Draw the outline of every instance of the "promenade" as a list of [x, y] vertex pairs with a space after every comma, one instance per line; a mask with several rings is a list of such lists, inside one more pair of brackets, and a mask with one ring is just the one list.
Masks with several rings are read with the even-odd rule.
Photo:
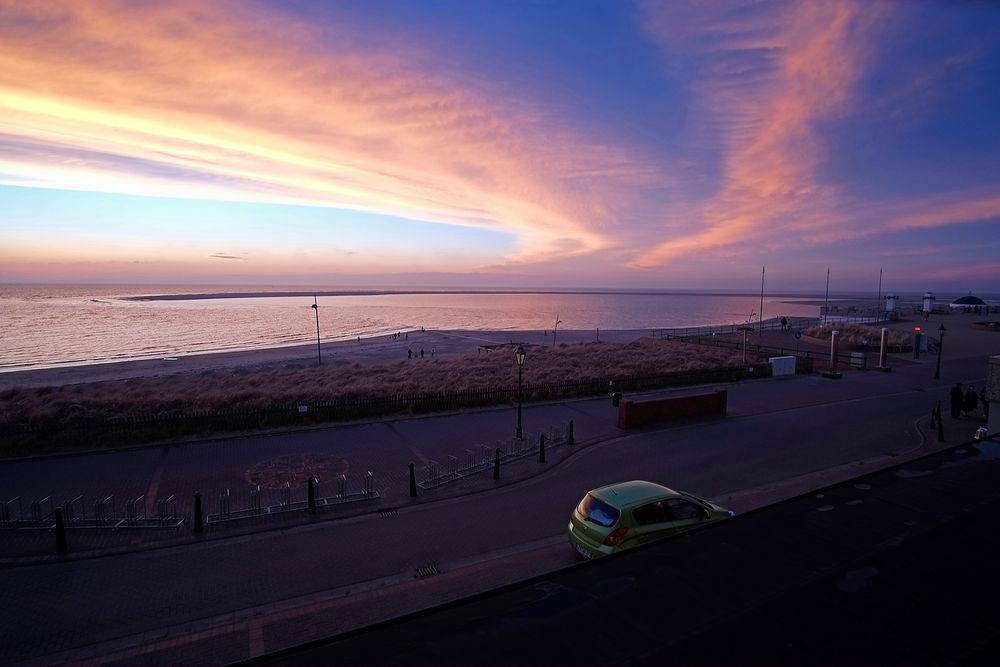
[[[370, 470], [379, 497], [328, 509], [311, 518], [303, 512], [245, 522], [210, 523], [205, 534], [194, 535], [189, 516], [176, 528], [106, 531], [69, 529], [67, 553], [56, 555], [54, 533], [43, 529], [0, 532], [4, 614], [0, 640], [7, 647], [0, 656], [2, 663], [138, 660], [169, 664], [223, 664], [311, 641], [546, 573], [553, 563], [569, 564], [558, 518], [531, 544], [485, 549], [505, 565], [501, 572], [473, 553], [440, 569], [445, 574], [418, 583], [387, 579], [300, 597], [274, 590], [271, 602], [256, 601], [253, 615], [270, 621], [247, 625], [206, 609], [178, 610], [84, 635], [68, 631], [81, 611], [68, 606], [55, 613], [40, 582], [101, 555], [127, 572], [138, 570], [140, 552], [151, 549], [146, 562], [178, 563], [212, 545], [274, 551], [267, 541], [279, 533], [307, 535], [325, 524], [344, 534], [374, 515], [409, 515], [423, 508], [459, 508], [454, 503], [561, 483], [572, 498], [588, 488], [584, 472], [610, 476], [663, 475], [673, 469], [687, 489], [710, 496], [743, 514], [834, 484], [971, 441], [982, 419], [946, 420], [944, 443], [927, 424], [931, 409], [956, 381], [981, 386], [989, 355], [1000, 354], [1000, 335], [969, 329], [973, 316], [940, 316], [948, 329], [940, 380], [933, 379], [937, 356], [893, 355], [890, 372], [850, 371], [840, 381], [813, 376], [769, 379], [711, 386], [729, 390], [729, 418], [667, 426], [636, 435], [652, 446], [667, 437], [693, 456], [689, 474], [668, 460], [625, 460], [613, 455], [624, 441], [608, 397], [524, 406], [524, 425], [528, 435], [574, 423], [575, 444], [551, 448], [544, 465], [531, 456], [505, 467], [498, 482], [489, 471], [409, 497], [408, 466], [413, 462], [418, 471], [480, 444], [488, 446], [513, 436], [514, 409], [507, 408], [339, 425], [328, 428], [114, 452], [51, 457], [0, 463], [0, 489], [33, 498], [64, 488], [66, 493], [95, 498], [112, 492], [118, 498], [143, 497], [148, 509], [167, 497], [203, 493], [206, 514], [214, 512], [226, 488], [232, 502], [248, 502], [249, 472], [282, 457], [312, 455], [344, 473], [354, 488]], [[725, 459], [700, 464], [692, 443], [715, 446], [750, 442], [771, 443], [751, 470], [725, 471]], [[825, 438], [843, 445], [821, 453], [795, 453], [804, 440]], [[36, 609], [55, 634], [39, 635], [26, 624], [25, 609]], [[201, 561], [199, 576], [218, 579], [210, 570], [227, 567], [224, 561]], [[85, 591], [66, 581], [63, 594], [73, 601]], [[559, 499], [553, 515], [567, 514], [571, 504]], [[260, 597], [249, 590], [232, 610]], [[459, 576], [470, 568], [476, 569], [477, 577]], [[893, 325], [910, 329], [914, 323], [898, 322]]]

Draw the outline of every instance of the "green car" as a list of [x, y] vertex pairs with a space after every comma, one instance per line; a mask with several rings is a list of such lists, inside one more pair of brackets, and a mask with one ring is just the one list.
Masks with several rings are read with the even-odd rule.
[[732, 517], [736, 514], [702, 498], [646, 481], [636, 480], [609, 485], [589, 491], [573, 511], [567, 532], [570, 543], [584, 558], [607, 555], [698, 526]]

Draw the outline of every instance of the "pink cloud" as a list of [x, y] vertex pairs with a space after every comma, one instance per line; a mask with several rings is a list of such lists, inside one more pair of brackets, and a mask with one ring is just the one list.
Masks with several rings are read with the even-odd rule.
[[698, 105], [709, 118], [707, 125], [720, 136], [716, 143], [724, 152], [722, 183], [716, 193], [699, 204], [700, 227], [686, 234], [674, 235], [639, 255], [633, 263], [640, 267], [656, 266], [694, 252], [732, 252], [775, 236], [776, 228], [796, 234], [832, 223], [842, 194], [817, 179], [816, 172], [826, 148], [814, 129], [814, 122], [849, 110], [852, 99], [851, 91], [864, 65], [869, 25], [878, 13], [853, 2], [805, 3], [713, 4], [709, 16], [703, 3], [694, 14], [691, 5], [680, 5], [680, 16], [696, 16], [697, 37], [675, 40], [678, 31], [690, 29], [691, 25], [678, 26], [676, 5], [652, 5], [647, 9], [648, 30], [669, 49], [690, 48], [703, 63], [703, 80], [697, 85]]
[[269, 11], [231, 2], [123, 3], [25, 3], [0, 0], [6, 28], [0, 28], [0, 135], [24, 148], [28, 155], [0, 157], [0, 172], [17, 175], [5, 184], [169, 196], [318, 205], [370, 211], [431, 221], [509, 231], [523, 240], [519, 261], [543, 259], [554, 254], [585, 253], [608, 246], [621, 214], [620, 202], [650, 183], [664, 183], [666, 175], [629, 152], [588, 139], [538, 109], [427, 68], [422, 48], [401, 39], [391, 53], [360, 45], [349, 29], [321, 36], [315, 27]]

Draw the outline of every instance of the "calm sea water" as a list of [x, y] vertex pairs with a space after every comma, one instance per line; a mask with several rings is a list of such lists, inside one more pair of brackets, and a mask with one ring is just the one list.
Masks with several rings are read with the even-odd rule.
[[[139, 286], [0, 286], [0, 371], [57, 365], [69, 365], [181, 355], [192, 353], [263, 348], [314, 342], [316, 327], [312, 296], [261, 296], [230, 298], [158, 300], [130, 300], [141, 295], [299, 291], [294, 288]], [[653, 291], [581, 293], [566, 292], [412, 293], [344, 294], [318, 296], [322, 340], [340, 340], [419, 329], [516, 330], [552, 329], [558, 316], [561, 329], [646, 329], [740, 323], [759, 316], [760, 294], [657, 292]], [[764, 316], [817, 316], [823, 295], [765, 295]], [[820, 300], [813, 303], [791, 303], [811, 298]]]

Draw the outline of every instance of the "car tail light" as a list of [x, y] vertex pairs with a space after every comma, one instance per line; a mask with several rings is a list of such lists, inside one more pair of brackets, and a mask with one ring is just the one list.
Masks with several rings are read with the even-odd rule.
[[603, 540], [603, 544], [610, 546], [617, 546], [624, 538], [629, 529], [625, 527], [621, 527], [616, 529], [612, 532]]

